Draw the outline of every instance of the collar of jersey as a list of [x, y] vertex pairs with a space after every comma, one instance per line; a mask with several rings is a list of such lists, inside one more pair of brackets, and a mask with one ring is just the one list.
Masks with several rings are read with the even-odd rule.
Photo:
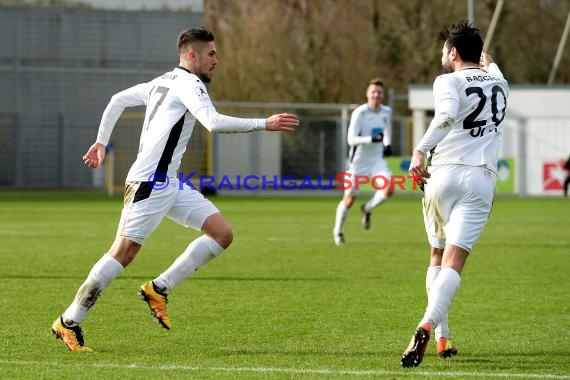
[[190, 72], [190, 71], [183, 67], [179, 66], [177, 66], [177, 68], [185, 71], [191, 74], [194, 74]]

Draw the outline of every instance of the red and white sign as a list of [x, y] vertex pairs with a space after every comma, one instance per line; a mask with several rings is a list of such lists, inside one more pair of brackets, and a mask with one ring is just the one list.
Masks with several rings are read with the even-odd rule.
[[566, 175], [564, 168], [557, 160], [556, 162], [543, 162], [543, 191], [563, 191], [563, 185]]

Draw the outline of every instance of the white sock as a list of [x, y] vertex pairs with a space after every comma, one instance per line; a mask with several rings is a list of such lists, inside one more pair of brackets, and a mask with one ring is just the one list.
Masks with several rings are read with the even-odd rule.
[[219, 245], [215, 240], [205, 235], [203, 235], [190, 243], [183, 253], [179, 256], [169, 268], [161, 274], [153, 281], [156, 287], [166, 294], [178, 285], [182, 281], [191, 275], [205, 264], [223, 252], [224, 248]]
[[374, 194], [374, 195], [369, 201], [365, 203], [364, 208], [364, 212], [369, 212], [376, 207], [381, 204], [387, 199], [384, 190], [377, 190]]
[[84, 320], [104, 289], [109, 285], [111, 281], [119, 275], [125, 269], [119, 262], [106, 253], [93, 267], [82, 285], [79, 289], [72, 304], [66, 310], [62, 315], [64, 323], [69, 326], [77, 325]]
[[[448, 339], [452, 338], [451, 337], [448, 324], [448, 314], [446, 314], [441, 321], [436, 327], [435, 332], [435, 336], [436, 340], [443, 336]], [[431, 266], [427, 268], [426, 279], [426, 291], [429, 296], [429, 291], [431, 286], [436, 279], [442, 267], [440, 266]]]
[[348, 210], [349, 210], [345, 205], [343, 200], [341, 200], [336, 210], [335, 225], [333, 231], [334, 234], [338, 234], [343, 232], [343, 226], [348, 214]]
[[428, 296], [428, 304], [423, 318], [419, 325], [421, 325], [429, 321], [432, 327], [437, 326], [448, 313], [453, 298], [459, 288], [461, 279], [459, 274], [451, 268], [446, 267], [442, 267], [434, 282], [431, 284]]

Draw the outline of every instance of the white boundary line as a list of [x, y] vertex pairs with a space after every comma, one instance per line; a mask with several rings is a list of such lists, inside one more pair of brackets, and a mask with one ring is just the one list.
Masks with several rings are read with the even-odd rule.
[[456, 377], [493, 378], [526, 378], [549, 379], [570, 379], [570, 374], [566, 375], [528, 373], [501, 373], [479, 372], [445, 371], [422, 371], [413, 369], [396, 371], [397, 370], [352, 370], [318, 369], [286, 368], [258, 367], [209, 367], [174, 365], [155, 365], [133, 364], [95, 363], [61, 363], [34, 361], [10, 360], [0, 360], [0, 364], [7, 365], [27, 366], [31, 365], [55, 367], [79, 367], [83, 368], [88, 367], [97, 368], [153, 370], [170, 370], [196, 372], [217, 372], [270, 373], [305, 374], [348, 376], [413, 376], [436, 377]]

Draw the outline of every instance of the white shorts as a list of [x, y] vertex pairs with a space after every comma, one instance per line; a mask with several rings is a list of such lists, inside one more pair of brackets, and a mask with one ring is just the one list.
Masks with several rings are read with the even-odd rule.
[[187, 187], [179, 188], [179, 181], [175, 178], [171, 178], [165, 188], [163, 183], [156, 183], [154, 188], [147, 182], [130, 182], [126, 183], [124, 202], [117, 234], [118, 235], [142, 245], [144, 241], [159, 225], [165, 216], [185, 227], [190, 227], [196, 230], [200, 231], [206, 219], [219, 211], [215, 206], [198, 191]]
[[358, 162], [352, 163], [349, 166], [346, 173], [351, 175], [344, 176], [352, 182], [352, 186], [344, 190], [344, 196], [356, 196], [361, 190], [355, 186], [355, 176], [368, 176], [370, 181], [374, 180], [377, 188], [384, 189], [389, 189], [391, 185], [392, 175], [391, 170], [383, 159], [380, 159], [375, 161], [363, 164]]
[[477, 167], [460, 165], [439, 165], [429, 167], [428, 170], [431, 174], [426, 186], [423, 201], [423, 209], [425, 228], [430, 245], [436, 248], [445, 248], [445, 244], [452, 244], [470, 252], [478, 239], [488, 220], [493, 201], [496, 182], [496, 174], [484, 166]]

